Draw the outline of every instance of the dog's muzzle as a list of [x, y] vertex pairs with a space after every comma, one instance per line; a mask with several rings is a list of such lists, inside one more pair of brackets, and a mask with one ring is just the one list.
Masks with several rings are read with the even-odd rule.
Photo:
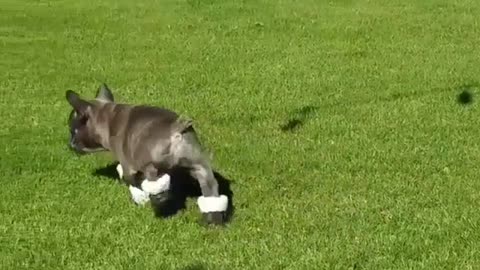
[[72, 138], [69, 143], [69, 146], [70, 150], [71, 150], [76, 153], [80, 155], [86, 154], [87, 152], [82, 149], [83, 148], [79, 146], [76, 142], [74, 138]]

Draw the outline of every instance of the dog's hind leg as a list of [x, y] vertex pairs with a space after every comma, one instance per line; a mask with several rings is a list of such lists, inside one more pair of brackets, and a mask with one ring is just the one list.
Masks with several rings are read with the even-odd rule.
[[209, 160], [206, 154], [203, 150], [194, 131], [190, 130], [183, 133], [174, 135], [172, 139], [171, 152], [178, 165], [189, 169], [191, 176], [197, 180], [200, 186], [202, 195], [198, 199], [197, 203], [203, 215], [205, 221], [210, 224], [222, 224], [226, 217], [226, 213], [228, 205], [228, 198], [224, 195], [219, 195], [219, 186], [214, 174]]
[[223, 223], [223, 212], [226, 211], [226, 208], [228, 201], [225, 196], [221, 197], [219, 195], [218, 183], [214, 176], [211, 166], [207, 162], [203, 161], [192, 165], [190, 168], [190, 173], [192, 177], [196, 179], [199, 183], [201, 190], [202, 195], [198, 198], [197, 202], [206, 222], [209, 223]]
[[219, 195], [219, 186], [217, 181], [214, 176], [213, 171], [210, 165], [205, 161], [199, 163], [193, 164], [190, 169], [190, 173], [199, 183], [201, 188], [202, 196], [199, 197], [197, 201], [199, 208], [203, 215], [205, 221], [210, 224], [222, 224], [226, 217], [226, 213], [228, 205], [228, 198], [224, 195]]
[[210, 165], [206, 162], [202, 162], [200, 163], [196, 163], [191, 166], [190, 171], [191, 176], [195, 178], [199, 183], [203, 197], [210, 197], [212, 196], [217, 197], [219, 196], [218, 184], [214, 176], [213, 171]]

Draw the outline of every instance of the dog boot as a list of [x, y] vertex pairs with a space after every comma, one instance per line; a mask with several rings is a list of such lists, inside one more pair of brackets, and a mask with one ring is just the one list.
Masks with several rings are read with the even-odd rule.
[[163, 176], [159, 178], [155, 181], [144, 180], [141, 185], [142, 189], [150, 195], [157, 202], [162, 202], [167, 200], [168, 198], [168, 193], [170, 186], [170, 175], [166, 174], [163, 175]]
[[122, 179], [123, 175], [123, 169], [121, 165], [122, 164], [118, 164], [116, 168], [118, 175], [119, 173], [119, 178]]
[[132, 198], [135, 203], [139, 205], [144, 205], [151, 200], [148, 194], [148, 193], [136, 187], [130, 185], [129, 188], [131, 195]]
[[220, 225], [224, 223], [226, 217], [226, 213], [228, 205], [228, 197], [224, 195], [220, 195], [219, 197], [208, 197], [200, 196], [197, 201], [197, 203], [202, 213], [204, 222], [208, 224]]

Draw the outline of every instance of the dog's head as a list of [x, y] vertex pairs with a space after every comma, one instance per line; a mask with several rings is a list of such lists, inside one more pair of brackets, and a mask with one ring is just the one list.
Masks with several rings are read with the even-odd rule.
[[91, 100], [89, 101], [81, 98], [78, 94], [71, 90], [66, 90], [66, 99], [73, 108], [69, 116], [70, 141], [69, 145], [71, 149], [80, 154], [84, 154], [106, 150], [102, 144], [102, 130], [104, 130], [103, 123], [101, 123], [99, 115], [101, 108], [105, 102], [113, 102], [113, 94], [104, 83], [99, 89], [95, 100]]

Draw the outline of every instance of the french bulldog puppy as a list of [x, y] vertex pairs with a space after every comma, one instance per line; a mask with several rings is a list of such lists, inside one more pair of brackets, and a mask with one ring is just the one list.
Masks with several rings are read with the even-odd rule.
[[99, 89], [95, 99], [88, 100], [82, 98], [72, 90], [66, 90], [66, 99], [73, 109], [70, 115], [70, 148], [81, 155], [101, 151], [110, 151], [119, 163], [118, 172], [128, 186], [133, 196], [142, 192], [147, 193], [158, 201], [165, 201], [168, 195], [169, 181], [168, 171], [175, 167], [182, 167], [188, 169], [190, 173], [199, 183], [202, 193], [197, 202], [205, 220], [209, 224], [220, 224], [224, 222], [228, 199], [225, 195], [220, 195], [217, 181], [214, 176], [208, 156], [204, 151], [200, 143], [191, 121], [183, 119], [176, 113], [168, 109], [145, 105], [130, 105], [115, 102], [112, 92], [104, 83]]

